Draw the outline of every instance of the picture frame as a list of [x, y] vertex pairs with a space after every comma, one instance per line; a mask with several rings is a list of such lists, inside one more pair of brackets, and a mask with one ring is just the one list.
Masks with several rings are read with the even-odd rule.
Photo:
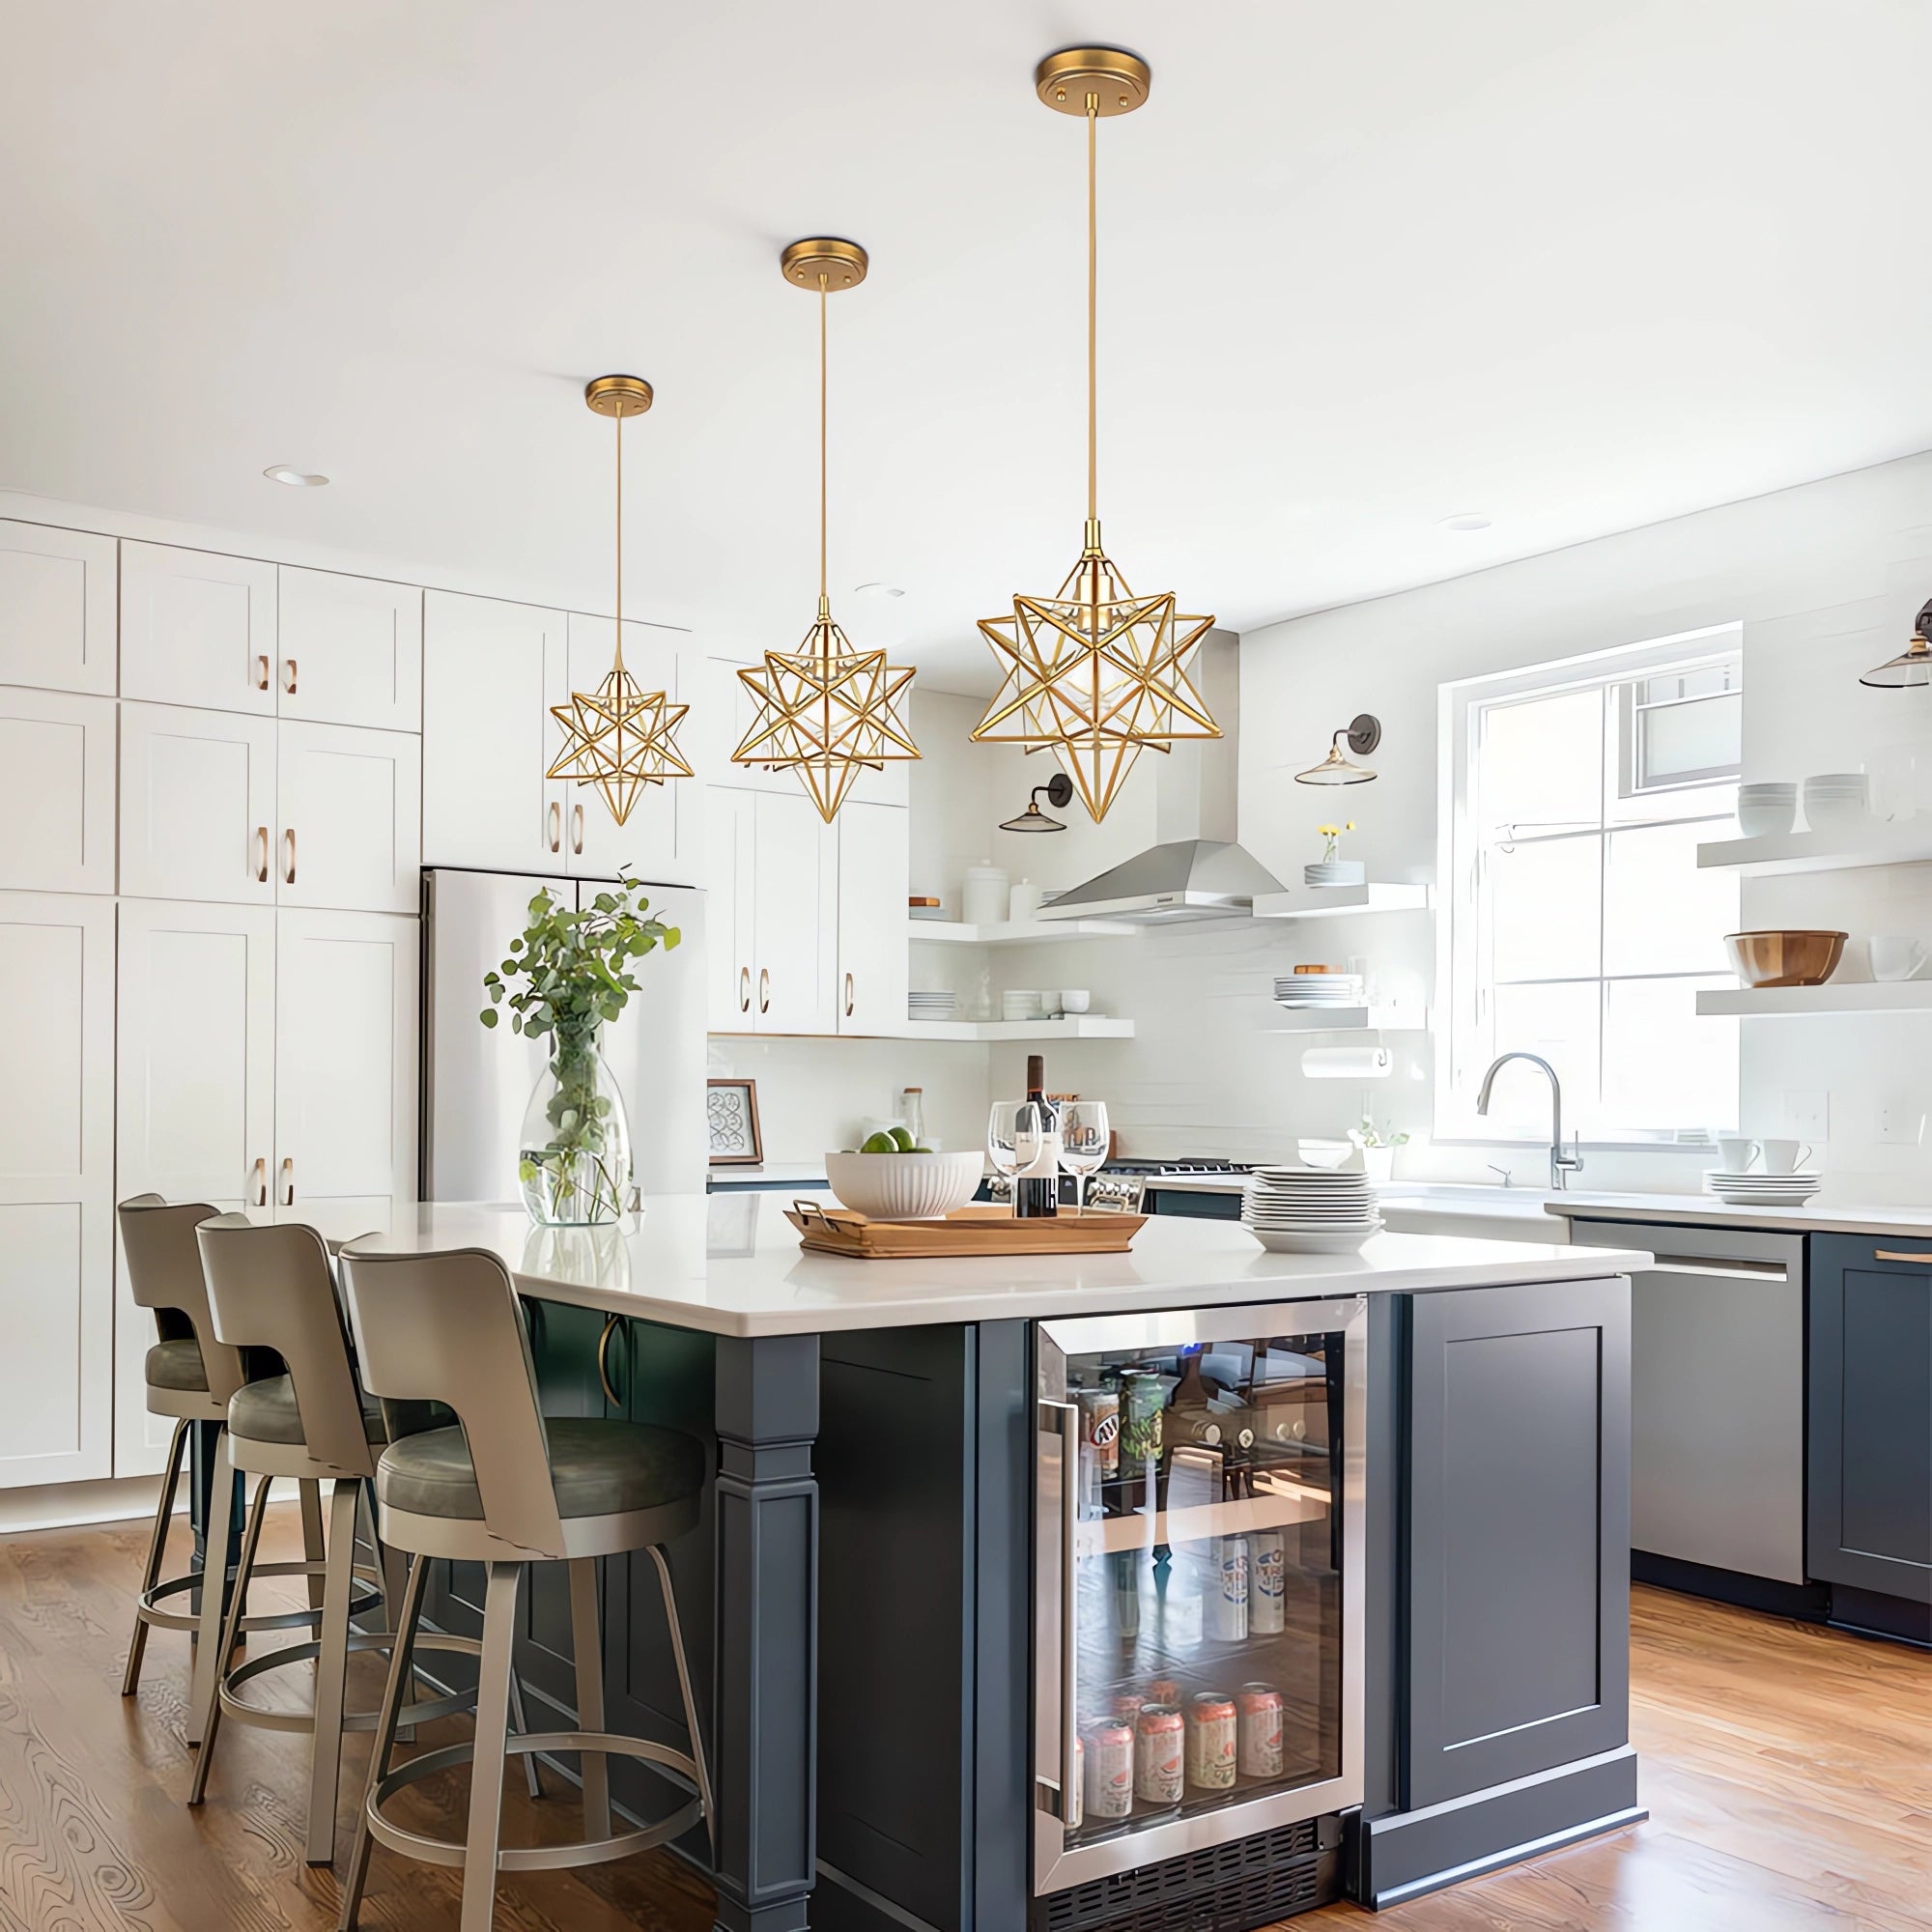
[[761, 1164], [763, 1155], [754, 1080], [748, 1078], [712, 1078], [707, 1081], [706, 1112], [709, 1166], [716, 1167]]

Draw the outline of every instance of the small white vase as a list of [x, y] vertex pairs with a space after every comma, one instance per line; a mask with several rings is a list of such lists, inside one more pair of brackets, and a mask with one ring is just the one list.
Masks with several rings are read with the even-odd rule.
[[1335, 859], [1310, 863], [1304, 866], [1304, 882], [1311, 887], [1358, 886], [1366, 882], [1366, 863], [1359, 860]]

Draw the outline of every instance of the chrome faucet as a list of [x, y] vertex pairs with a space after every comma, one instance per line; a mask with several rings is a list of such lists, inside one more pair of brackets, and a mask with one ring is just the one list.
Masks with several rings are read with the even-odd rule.
[[1584, 1164], [1578, 1145], [1570, 1154], [1563, 1151], [1562, 1104], [1559, 1078], [1550, 1064], [1539, 1056], [1520, 1050], [1502, 1054], [1492, 1063], [1484, 1075], [1476, 1103], [1478, 1115], [1488, 1115], [1492, 1085], [1497, 1071], [1512, 1060], [1526, 1061], [1541, 1068], [1549, 1081], [1552, 1105], [1549, 1161], [1549, 1183], [1552, 1190], [1565, 1191], [1569, 1174], [1582, 1171]]

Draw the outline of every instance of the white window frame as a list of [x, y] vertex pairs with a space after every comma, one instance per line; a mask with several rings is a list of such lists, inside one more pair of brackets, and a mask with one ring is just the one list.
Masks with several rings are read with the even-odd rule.
[[[1435, 1052], [1433, 1140], [1439, 1144], [1541, 1145], [1512, 1125], [1492, 1122], [1474, 1111], [1474, 1094], [1485, 1066], [1465, 1064], [1481, 1036], [1476, 863], [1481, 841], [1471, 814], [1470, 784], [1476, 728], [1483, 706], [1518, 695], [1545, 695], [1619, 683], [1657, 673], [1743, 656], [1743, 625], [1735, 621], [1489, 675], [1444, 683], [1438, 687], [1438, 880], [1443, 881], [1436, 928], [1435, 983], [1438, 991]], [[1655, 1148], [1705, 1143], [1704, 1125], [1689, 1123], [1672, 1131], [1595, 1131], [1584, 1140], [1585, 1146]], [[1626, 796], [1635, 795], [1629, 721], [1620, 719], [1618, 786]], [[1692, 780], [1645, 789], [1665, 796], [1709, 780]], [[1719, 838], [1730, 814], [1713, 822], [1711, 837]], [[1735, 1094], [1723, 1118], [1736, 1119]]]

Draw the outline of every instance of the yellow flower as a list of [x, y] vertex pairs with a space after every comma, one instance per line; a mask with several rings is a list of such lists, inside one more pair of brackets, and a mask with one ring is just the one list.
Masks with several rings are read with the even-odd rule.
[[1324, 837], [1332, 838], [1340, 836], [1343, 828], [1328, 824], [1321, 824], [1316, 828], [1319, 834]]
[[1344, 830], [1351, 832], [1356, 828], [1355, 821], [1350, 820], [1346, 822]]

